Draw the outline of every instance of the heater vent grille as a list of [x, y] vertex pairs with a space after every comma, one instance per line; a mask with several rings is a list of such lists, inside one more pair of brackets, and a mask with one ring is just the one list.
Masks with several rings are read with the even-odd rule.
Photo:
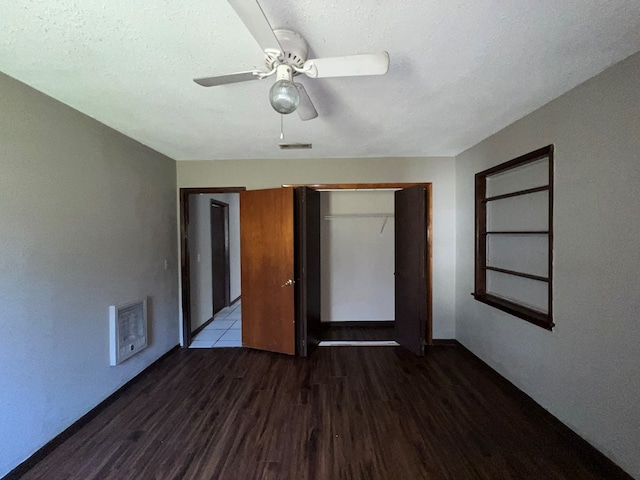
[[117, 306], [113, 305], [109, 307], [110, 319], [110, 366], [118, 365], [147, 347], [147, 299], [139, 301], [125, 304]]

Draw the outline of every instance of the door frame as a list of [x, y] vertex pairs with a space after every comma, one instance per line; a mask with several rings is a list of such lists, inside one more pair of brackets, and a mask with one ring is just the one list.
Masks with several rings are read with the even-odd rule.
[[238, 193], [247, 189], [243, 186], [241, 187], [205, 187], [183, 188], [179, 188], [180, 240], [180, 268], [181, 290], [182, 332], [182, 342], [184, 348], [188, 348], [192, 340], [191, 329], [191, 319], [190, 296], [191, 292], [190, 277], [190, 265], [188, 229], [190, 216], [189, 207], [189, 195], [204, 194], [213, 194]]
[[317, 190], [306, 187], [294, 188], [294, 232], [296, 253], [294, 261], [295, 267], [296, 293], [296, 355], [306, 357], [312, 354], [318, 346], [321, 340], [321, 297], [320, 293], [321, 275], [320, 234], [320, 194]]
[[[214, 208], [222, 208], [222, 231], [224, 246], [223, 274], [224, 292], [224, 299], [223, 304], [220, 309], [216, 310], [215, 293], [212, 291], [212, 301], [213, 315], [223, 308], [230, 305], [230, 264], [229, 241], [229, 204], [214, 199], [210, 199], [210, 220], [212, 248], [213, 249], [214, 230], [217, 230], [213, 220], [214, 212]], [[214, 286], [215, 264], [214, 258], [212, 253], [211, 264], [212, 262], [212, 287]]]
[[309, 187], [320, 191], [325, 190], [353, 190], [402, 189], [418, 185], [425, 186], [428, 204], [427, 215], [427, 240], [425, 244], [426, 251], [425, 255], [427, 279], [427, 324], [425, 327], [425, 342], [428, 346], [433, 344], [432, 325], [432, 241], [432, 183], [428, 182], [409, 182], [405, 183], [352, 183], [330, 184], [291, 184], [281, 185], [284, 187]]

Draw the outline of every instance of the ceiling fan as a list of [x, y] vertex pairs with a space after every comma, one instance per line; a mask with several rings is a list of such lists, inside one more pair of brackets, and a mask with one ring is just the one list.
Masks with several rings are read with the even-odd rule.
[[382, 75], [387, 73], [389, 65], [389, 54], [385, 52], [313, 59], [307, 59], [308, 48], [307, 43], [302, 36], [292, 31], [283, 29], [272, 29], [257, 0], [228, 0], [230, 4], [264, 52], [267, 71], [256, 70], [234, 73], [226, 75], [193, 79], [200, 85], [209, 87], [266, 78], [275, 75], [276, 81], [271, 88], [269, 96], [272, 107], [281, 114], [288, 114], [297, 111], [301, 120], [310, 120], [319, 116], [303, 85], [292, 80], [298, 74], [304, 74], [311, 78], [375, 75]]

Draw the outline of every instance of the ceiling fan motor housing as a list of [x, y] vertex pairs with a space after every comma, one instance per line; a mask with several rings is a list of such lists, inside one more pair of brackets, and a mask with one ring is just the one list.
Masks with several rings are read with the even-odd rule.
[[[292, 31], [284, 29], [276, 29], [274, 32], [283, 50], [283, 54], [280, 59], [276, 59], [267, 54], [266, 62], [267, 70], [272, 70], [280, 64], [290, 65], [300, 69], [303, 68], [304, 64], [307, 59], [308, 51], [308, 45], [304, 38], [298, 34]], [[298, 73], [294, 68], [294, 74]]]

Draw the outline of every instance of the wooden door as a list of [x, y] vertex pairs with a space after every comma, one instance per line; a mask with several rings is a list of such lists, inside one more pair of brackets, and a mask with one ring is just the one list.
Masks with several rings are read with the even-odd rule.
[[279, 188], [278, 189], [245, 191], [240, 193], [241, 280], [242, 298], [242, 344], [246, 347], [294, 355], [296, 336], [295, 336], [294, 237], [294, 188]]
[[229, 254], [228, 215], [228, 204], [212, 200], [210, 207], [211, 233], [212, 287], [212, 300], [213, 316], [223, 308], [229, 305], [230, 301]]
[[299, 187], [295, 189], [296, 211], [295, 219], [296, 242], [296, 283], [297, 323], [297, 340], [296, 351], [299, 356], [308, 356], [318, 347], [321, 337], [320, 252], [320, 192], [307, 187]]
[[428, 278], [429, 267], [428, 234], [428, 202], [426, 186], [418, 185], [401, 190], [396, 191], [395, 196], [395, 309], [394, 336], [398, 343], [417, 355], [423, 355], [428, 330], [427, 325], [429, 315]]

